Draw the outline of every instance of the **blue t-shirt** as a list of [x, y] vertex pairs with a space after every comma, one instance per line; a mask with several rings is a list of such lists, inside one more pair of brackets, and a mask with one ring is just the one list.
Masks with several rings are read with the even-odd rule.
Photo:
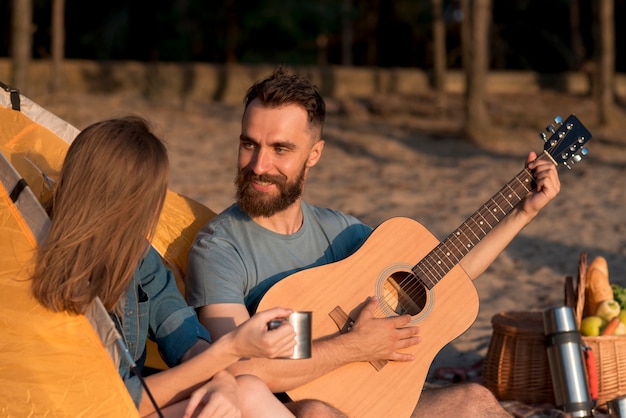
[[[146, 357], [146, 339], [149, 338], [157, 343], [161, 355], [168, 366], [173, 366], [179, 363], [182, 356], [200, 339], [210, 341], [210, 336], [207, 330], [201, 325], [193, 308], [188, 306], [178, 289], [172, 272], [165, 267], [157, 251], [151, 247], [148, 253], [140, 263], [135, 273], [126, 296], [124, 308], [124, 317], [121, 321], [116, 314], [110, 314], [140, 372], [144, 365]], [[141, 400], [142, 388], [139, 378], [133, 373], [127, 360], [122, 356], [119, 367], [119, 372], [134, 402], [138, 406]]]
[[254, 312], [262, 297], [272, 285], [297, 271], [338, 261], [348, 256], [358, 249], [370, 234], [372, 229], [351, 216], [338, 211], [313, 206], [302, 201], [303, 219], [302, 227], [296, 233], [288, 235], [278, 234], [257, 224], [235, 203], [212, 220], [199, 231], [189, 251], [185, 280], [186, 297], [189, 304], [197, 308], [205, 305], [221, 303], [234, 303], [245, 304], [250, 313]]

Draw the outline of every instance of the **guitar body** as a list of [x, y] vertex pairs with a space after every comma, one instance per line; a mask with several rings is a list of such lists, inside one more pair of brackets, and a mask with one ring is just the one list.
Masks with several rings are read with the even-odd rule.
[[273, 286], [262, 299], [258, 311], [277, 306], [288, 306], [295, 310], [313, 311], [312, 333], [313, 339], [335, 334], [347, 329], [348, 323], [337, 320], [337, 312], [342, 311], [354, 321], [363, 302], [370, 296], [377, 295], [380, 302], [377, 317], [390, 317], [398, 314], [394, 309], [396, 302], [403, 301], [412, 317], [410, 326], [420, 326], [422, 342], [405, 350], [417, 358], [411, 362], [382, 362], [376, 365], [366, 362], [350, 363], [287, 393], [294, 400], [313, 398], [328, 402], [352, 417], [409, 417], [418, 401], [432, 361], [442, 348], [469, 328], [476, 318], [479, 305], [478, 295], [473, 283], [460, 266], [456, 264], [431, 290], [420, 286], [419, 297], [413, 298], [415, 282], [408, 285], [413, 289], [403, 289], [403, 281], [394, 278], [408, 276], [413, 266], [439, 244], [437, 238], [415, 220], [399, 217], [389, 219], [376, 228], [358, 251], [341, 261], [301, 271], [285, 278]]

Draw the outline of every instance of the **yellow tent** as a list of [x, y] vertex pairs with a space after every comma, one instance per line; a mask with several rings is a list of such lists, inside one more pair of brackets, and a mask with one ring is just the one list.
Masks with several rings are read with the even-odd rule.
[[[139, 416], [106, 349], [87, 318], [47, 311], [30, 296], [28, 279], [34, 250], [45, 234], [48, 219], [43, 208], [48, 202], [68, 146], [80, 131], [0, 82], [0, 154], [0, 394], [0, 416], [13, 417], [34, 416], [79, 417], [113, 416], [118, 417]], [[199, 203], [169, 190], [153, 245], [176, 275], [179, 288], [183, 287], [182, 278], [187, 252], [198, 229], [215, 214]], [[149, 346], [148, 367], [165, 368], [153, 346]]]

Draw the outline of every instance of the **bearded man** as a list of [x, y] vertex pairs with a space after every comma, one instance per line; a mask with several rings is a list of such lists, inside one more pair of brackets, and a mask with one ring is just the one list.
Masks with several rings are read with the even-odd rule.
[[[278, 68], [267, 78], [254, 84], [247, 92], [239, 140], [237, 187], [237, 201], [202, 228], [190, 249], [185, 281], [187, 302], [195, 307], [201, 322], [215, 339], [222, 336], [249, 318], [268, 289], [282, 279], [298, 271], [339, 261], [354, 253], [370, 235], [373, 229], [352, 216], [335, 210], [315, 206], [303, 201], [302, 195], [309, 172], [318, 162], [324, 148], [323, 131], [325, 104], [316, 87], [307, 79]], [[244, 359], [229, 368], [234, 374], [253, 374], [259, 376], [275, 393], [289, 391], [352, 362], [412, 362], [416, 357], [404, 349], [420, 343], [419, 326], [406, 326], [412, 320], [409, 314], [378, 318], [373, 315], [379, 303], [377, 297], [373, 296], [366, 301], [348, 332], [329, 335], [312, 341], [312, 358], [300, 360]], [[537, 187], [459, 263], [472, 280], [480, 275], [515, 236], [559, 191], [560, 185], [555, 165], [550, 162], [539, 161], [532, 152], [526, 161], [528, 169], [533, 171]], [[509, 416], [485, 387], [478, 384], [465, 384], [421, 392], [413, 416], [497, 417]], [[287, 308], [290, 302], [287, 297], [283, 303]]]

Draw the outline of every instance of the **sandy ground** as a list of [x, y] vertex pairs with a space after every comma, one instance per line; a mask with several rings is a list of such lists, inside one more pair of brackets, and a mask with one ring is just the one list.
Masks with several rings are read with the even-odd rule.
[[[474, 281], [480, 297], [480, 311], [474, 324], [461, 336], [442, 349], [430, 368], [470, 366], [485, 356], [492, 332], [491, 317], [501, 311], [540, 310], [563, 303], [563, 285], [566, 275], [576, 275], [580, 252], [607, 257], [612, 281], [626, 286], [626, 136], [626, 109], [620, 108], [619, 123], [610, 128], [600, 128], [597, 123], [597, 112], [590, 99], [553, 92], [543, 92], [535, 95], [495, 96], [489, 98], [489, 109], [495, 129], [488, 135], [494, 145], [487, 148], [475, 147], [458, 139], [462, 105], [460, 97], [449, 97], [449, 114], [444, 118], [436, 117], [431, 97], [381, 97], [360, 101], [328, 101], [329, 117], [325, 132], [326, 148], [321, 163], [312, 171], [305, 195], [310, 203], [346, 211], [374, 226], [393, 216], [407, 216], [427, 227], [438, 239], [443, 239], [476, 211], [521, 170], [527, 153], [544, 149], [538, 134], [558, 115], [576, 114], [595, 137], [588, 143], [589, 155], [571, 170], [561, 168], [562, 192], [506, 249], [484, 275]], [[135, 97], [65, 94], [31, 98], [80, 129], [99, 119], [129, 113], [138, 113], [153, 121], [168, 145], [173, 166], [171, 188], [197, 200], [219, 213], [232, 202], [234, 172], [241, 107], [216, 103], [189, 103], [183, 108], [174, 104], [151, 102]]]

